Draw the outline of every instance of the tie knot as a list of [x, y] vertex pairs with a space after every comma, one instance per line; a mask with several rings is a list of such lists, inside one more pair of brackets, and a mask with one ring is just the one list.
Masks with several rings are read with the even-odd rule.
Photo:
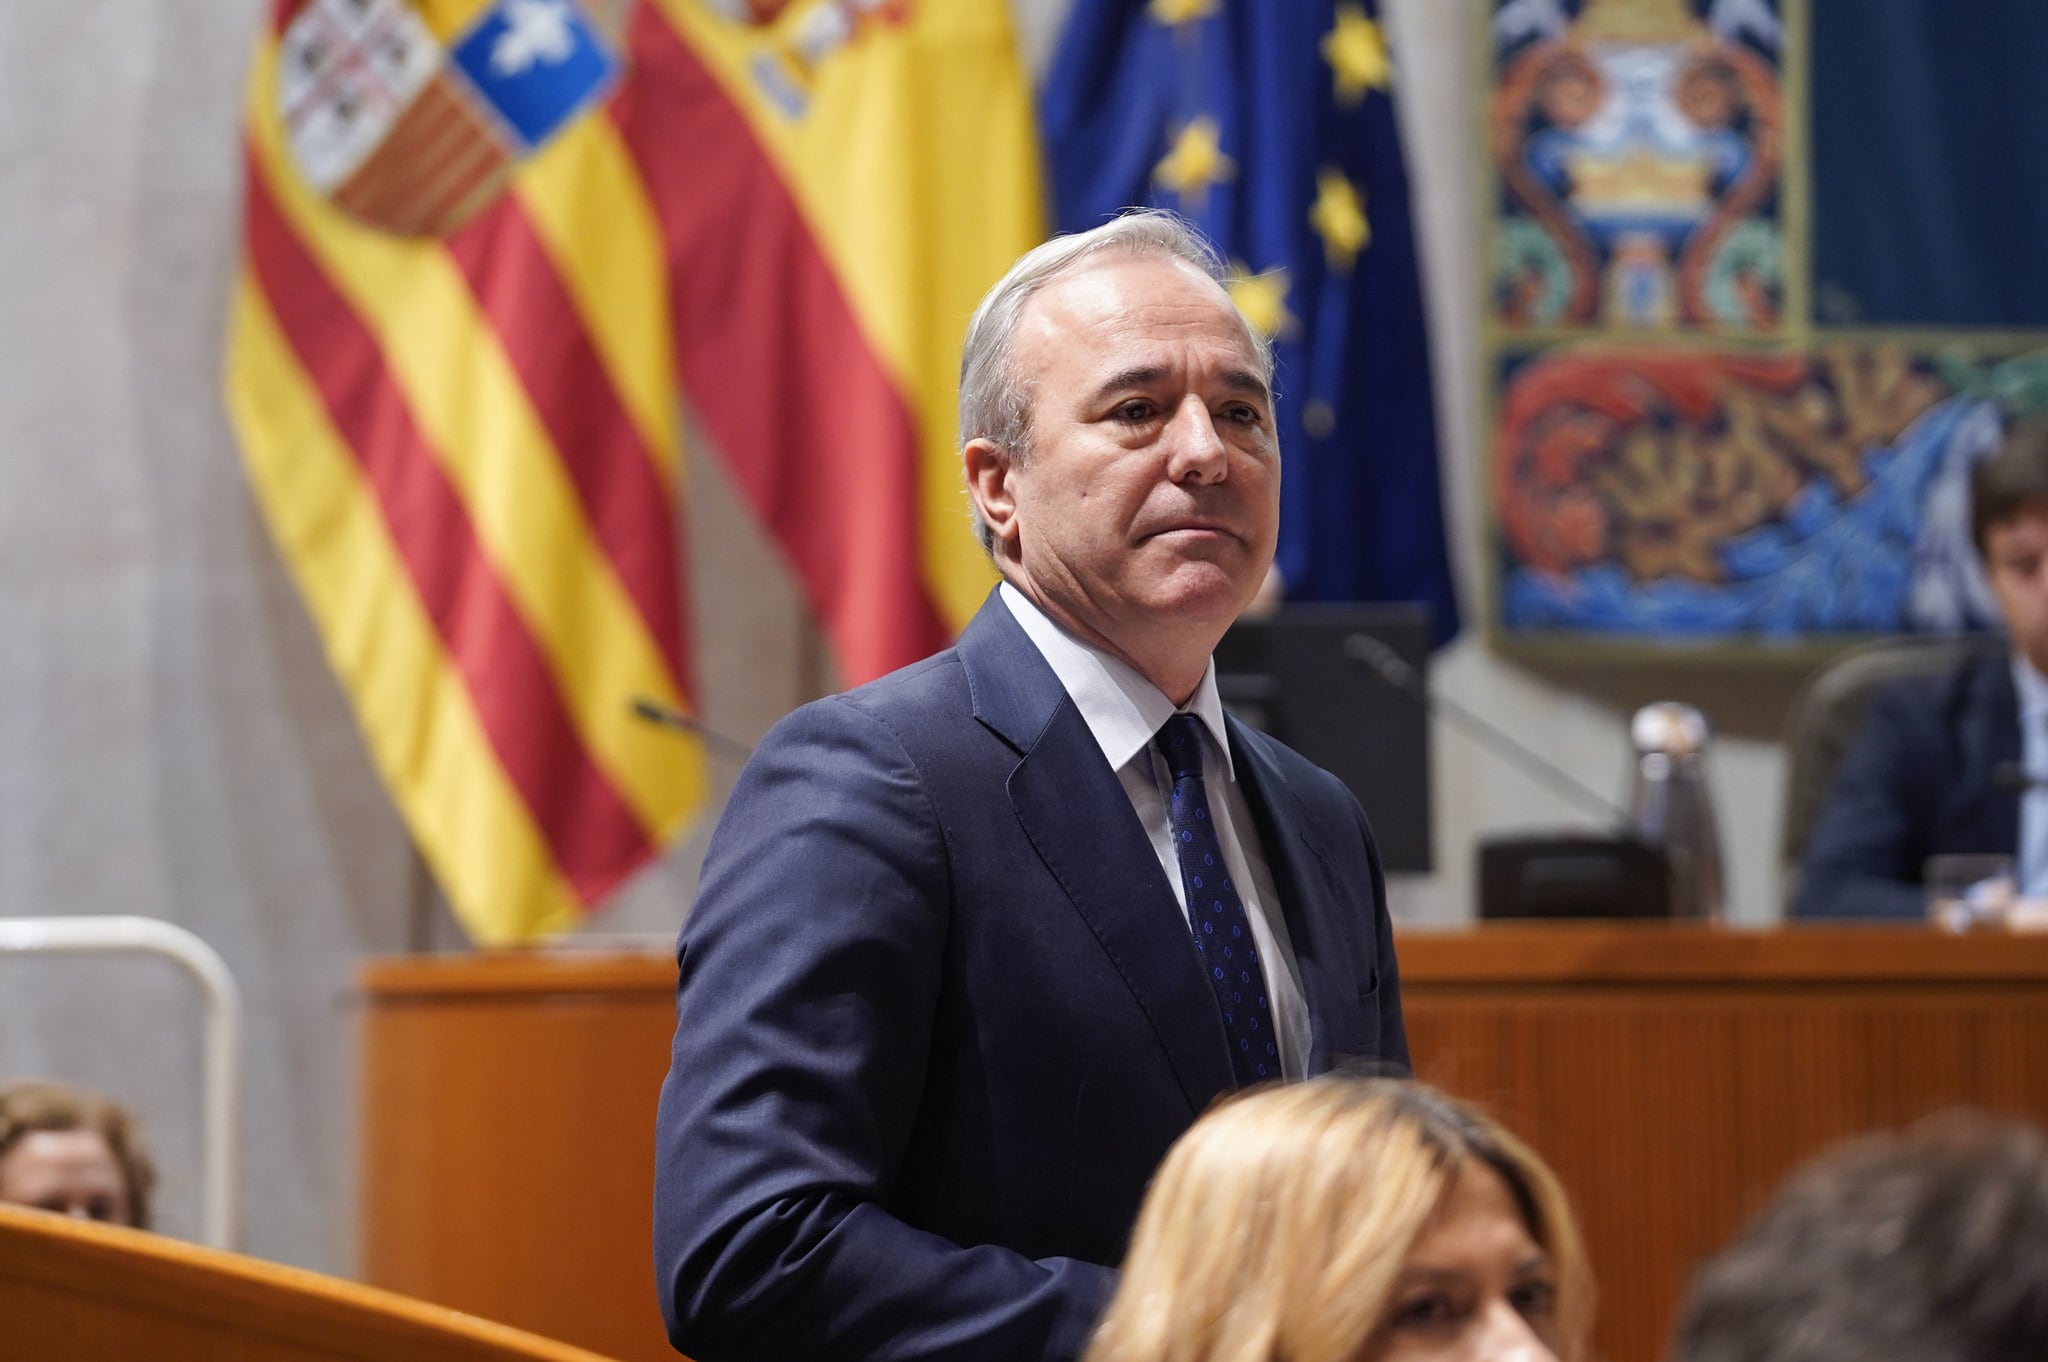
[[1154, 742], [1176, 780], [1192, 776], [1200, 776], [1202, 767], [1202, 752], [1199, 720], [1191, 714], [1176, 713], [1161, 726]]

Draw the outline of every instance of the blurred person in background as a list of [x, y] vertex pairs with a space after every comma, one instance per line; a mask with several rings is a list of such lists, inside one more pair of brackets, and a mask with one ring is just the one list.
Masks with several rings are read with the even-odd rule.
[[2011, 1362], [2048, 1358], [2048, 1137], [2032, 1126], [1961, 1110], [1933, 1117], [1904, 1132], [1868, 1136], [1836, 1147], [1790, 1179], [1760, 1216], [1696, 1275], [1680, 1314], [1673, 1362]]
[[1929, 856], [1990, 852], [2016, 857], [2016, 890], [2023, 899], [2048, 900], [2048, 762], [2048, 415], [2017, 422], [1994, 455], [1977, 464], [1971, 474], [1970, 531], [2007, 634], [1936, 675], [1901, 679], [1874, 695], [1861, 734], [1844, 760], [1804, 853], [1795, 912], [1802, 917], [1924, 917], [1923, 868]]
[[1397, 1079], [1329, 1077], [1290, 1087], [1258, 1089], [1224, 1103], [1197, 1122], [1169, 1153], [1143, 1204], [1119, 1289], [1083, 1362], [1575, 1362], [1585, 1356], [1593, 1309], [1593, 1285], [1568, 1204], [1552, 1172], [1517, 1139], [1472, 1109], [1425, 1086]]
[[28, 1206], [75, 1217], [148, 1229], [155, 1172], [137, 1122], [122, 1106], [102, 1096], [56, 1083], [30, 1080], [0, 1085], [0, 1201]]

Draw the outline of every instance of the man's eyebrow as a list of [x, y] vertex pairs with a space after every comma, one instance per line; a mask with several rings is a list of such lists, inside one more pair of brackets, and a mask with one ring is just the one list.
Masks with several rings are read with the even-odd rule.
[[1122, 390], [1152, 386], [1168, 376], [1169, 371], [1166, 365], [1148, 365], [1128, 368], [1113, 375], [1097, 387], [1091, 395], [1091, 401], [1101, 401]]
[[[1171, 372], [1166, 365], [1146, 365], [1129, 368], [1112, 375], [1091, 393], [1090, 402], [1100, 402], [1121, 391], [1151, 386], [1169, 377]], [[1220, 375], [1224, 387], [1232, 391], [1255, 397], [1264, 403], [1271, 403], [1270, 388], [1260, 375], [1248, 369], [1230, 368]]]
[[1225, 372], [1222, 376], [1225, 387], [1256, 397], [1269, 404], [1271, 400], [1268, 384], [1260, 375], [1250, 370], [1234, 368]]

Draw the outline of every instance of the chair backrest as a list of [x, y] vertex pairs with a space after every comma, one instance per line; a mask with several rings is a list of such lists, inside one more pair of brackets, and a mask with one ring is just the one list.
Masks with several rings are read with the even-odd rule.
[[394, 1293], [134, 1230], [0, 1204], [0, 1353], [18, 1358], [63, 1358], [71, 1362], [115, 1362], [144, 1356], [155, 1362], [536, 1362], [605, 1362], [599, 1355]]
[[1883, 640], [1849, 650], [1828, 661], [1809, 679], [1793, 702], [1785, 732], [1788, 766], [1780, 845], [1781, 879], [1787, 916], [1796, 895], [1798, 867], [1808, 841], [1831, 790], [1838, 768], [1861, 731], [1874, 692], [1895, 681], [1945, 672], [1976, 651], [2004, 648], [2003, 640], [1980, 635], [1909, 636]]

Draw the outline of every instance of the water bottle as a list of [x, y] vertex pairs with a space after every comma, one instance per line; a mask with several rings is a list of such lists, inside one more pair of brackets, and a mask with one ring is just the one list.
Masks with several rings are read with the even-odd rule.
[[1725, 900], [1719, 836], [1703, 763], [1711, 734], [1705, 717], [1694, 707], [1674, 702], [1657, 702], [1638, 709], [1630, 725], [1636, 763], [1630, 807], [1632, 827], [1641, 840], [1664, 851], [1670, 864], [1672, 884], [1671, 912], [1674, 917], [1719, 921], [1723, 917]]

